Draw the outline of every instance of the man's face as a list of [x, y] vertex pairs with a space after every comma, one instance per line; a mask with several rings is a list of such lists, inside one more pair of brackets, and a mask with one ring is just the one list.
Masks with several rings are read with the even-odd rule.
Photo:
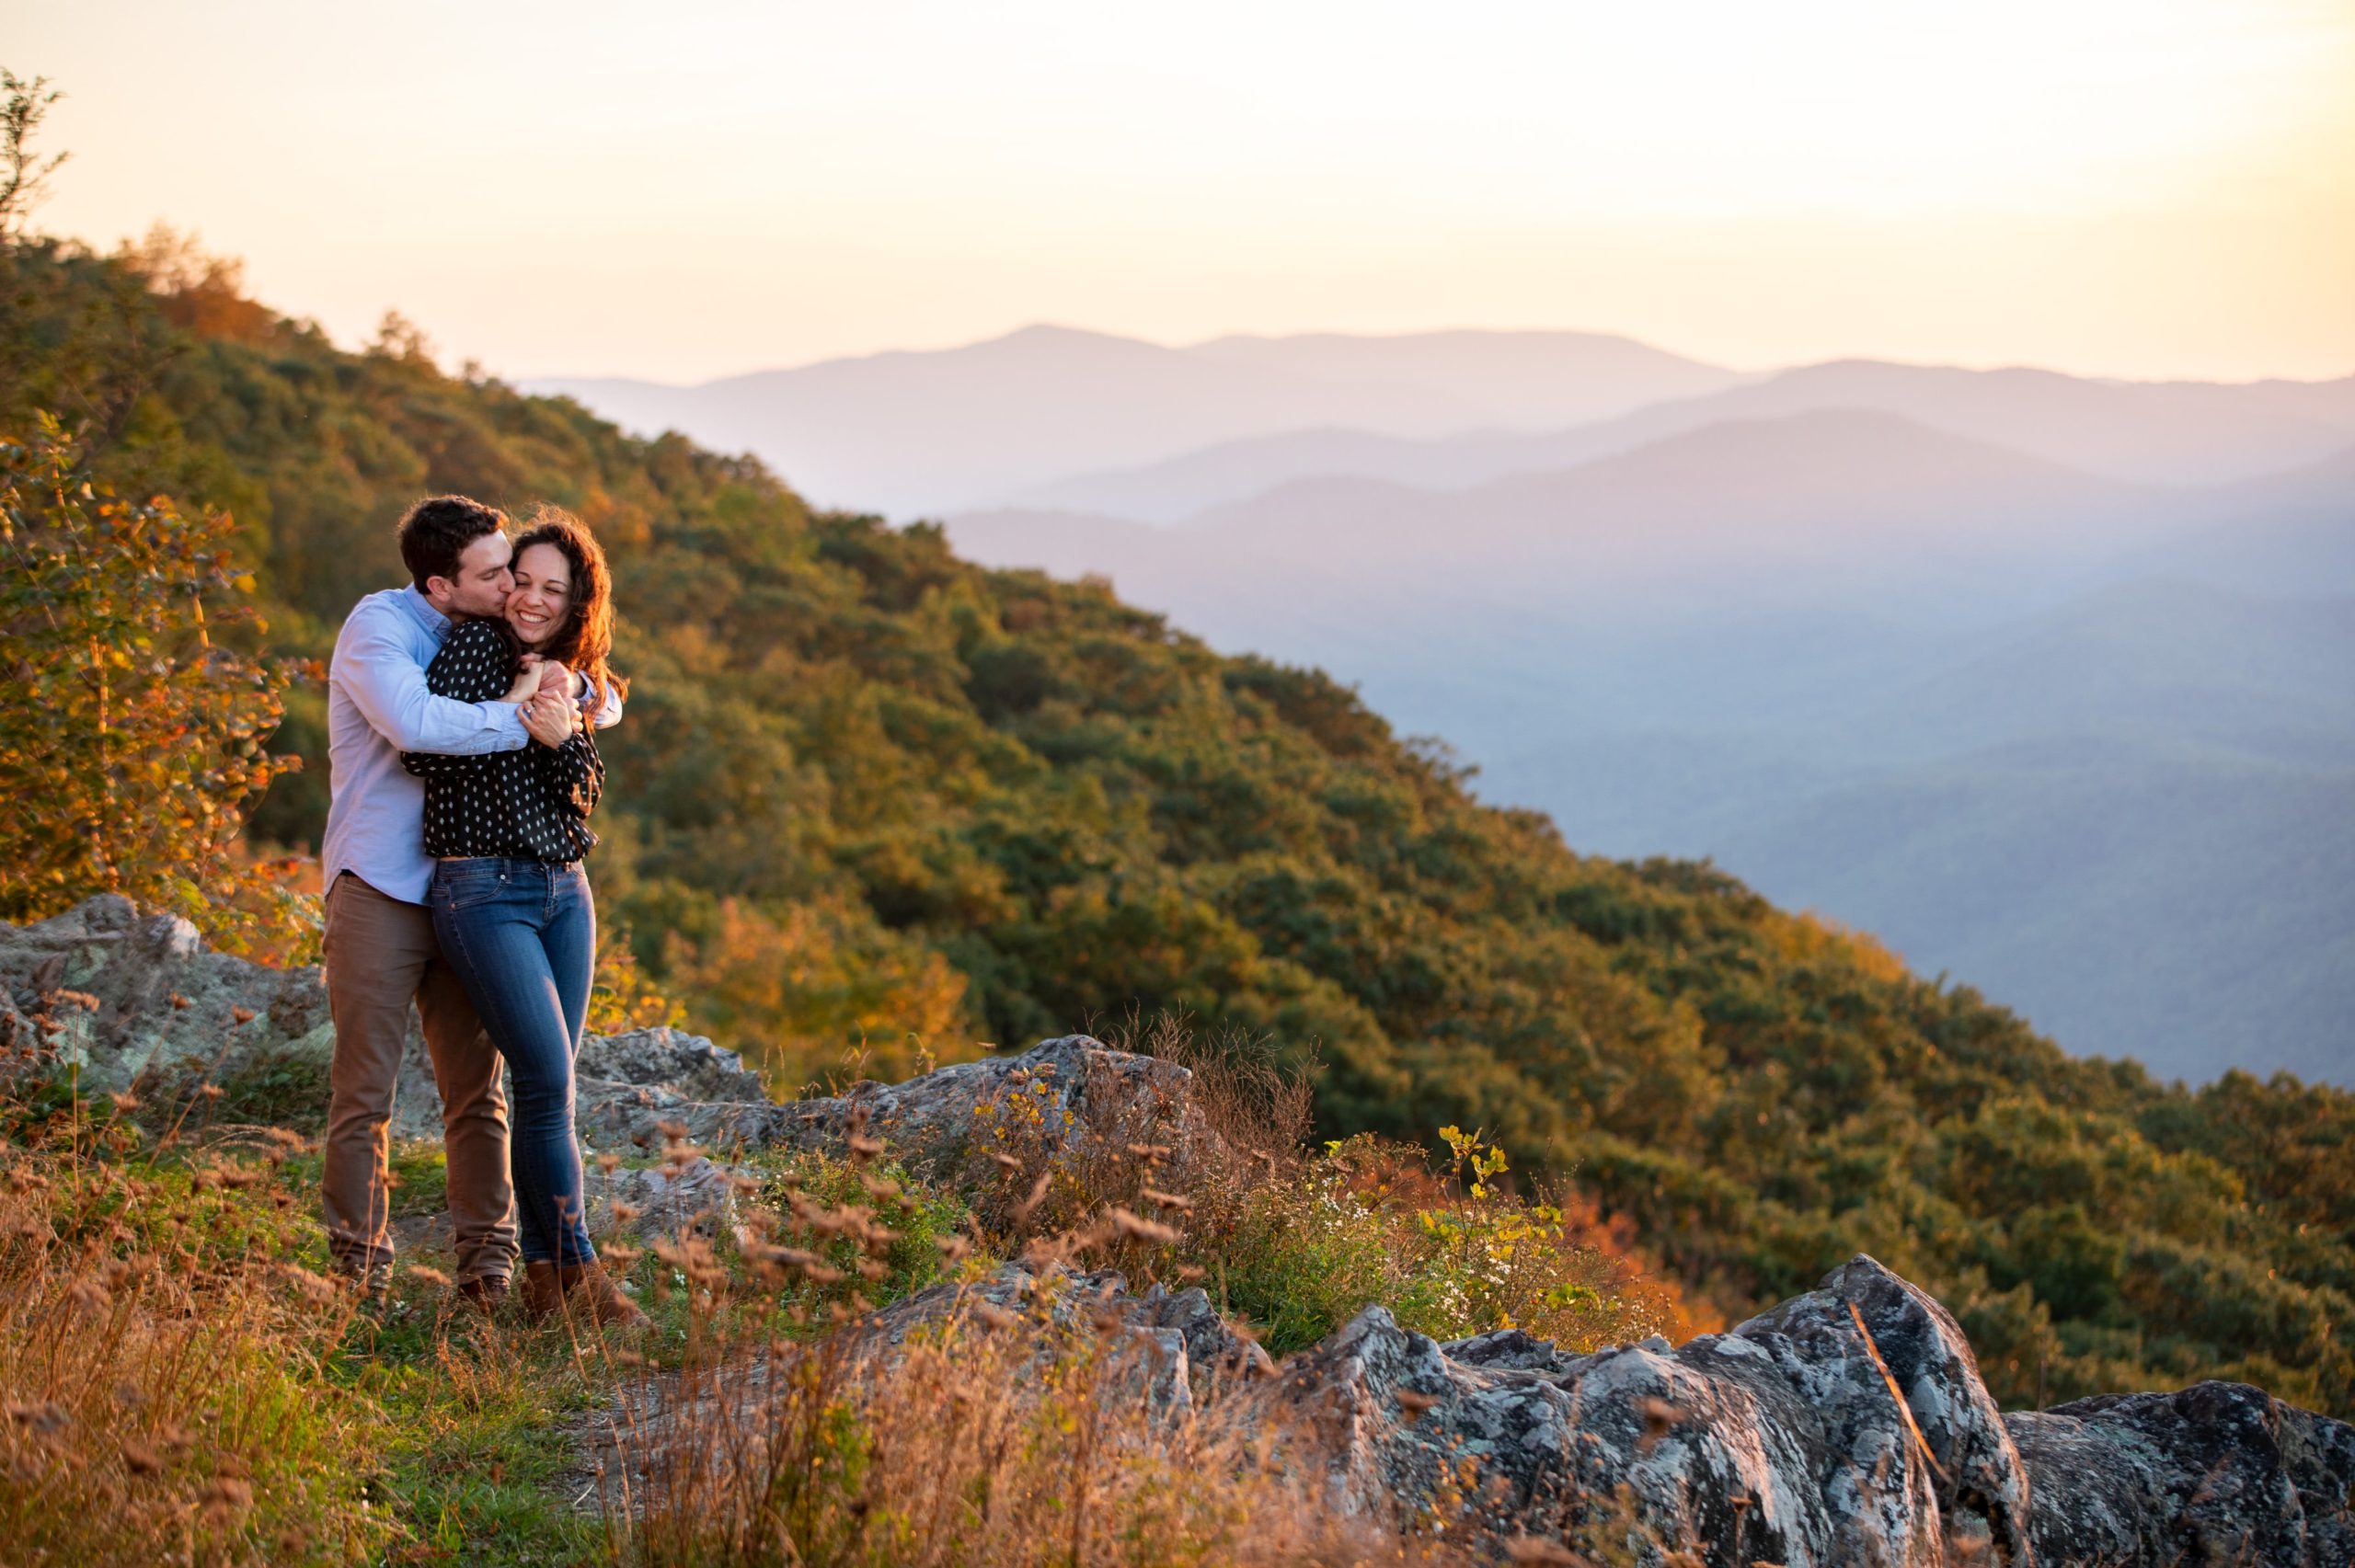
[[504, 532], [496, 530], [475, 538], [461, 553], [456, 580], [438, 576], [429, 578], [426, 592], [434, 608], [454, 618], [485, 618], [500, 616], [513, 584], [510, 566], [513, 546]]

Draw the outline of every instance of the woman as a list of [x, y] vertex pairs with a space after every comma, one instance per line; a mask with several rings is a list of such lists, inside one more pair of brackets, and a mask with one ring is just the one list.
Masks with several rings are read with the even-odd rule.
[[[543, 715], [524, 750], [469, 757], [405, 752], [404, 765], [425, 780], [424, 843], [438, 864], [427, 895], [442, 955], [461, 979], [491, 1041], [512, 1069], [511, 1156], [524, 1268], [523, 1300], [534, 1316], [557, 1310], [569, 1299], [597, 1322], [642, 1325], [647, 1318], [602, 1269], [585, 1226], [583, 1172], [574, 1131], [574, 1061], [581, 1041], [595, 955], [595, 908], [580, 860], [597, 841], [587, 821], [598, 800], [603, 772], [589, 728], [576, 722], [552, 725]], [[468, 621], [451, 632], [426, 673], [432, 692], [467, 702], [529, 699], [542, 681], [587, 678], [593, 708], [622, 684], [607, 668], [612, 622], [610, 577], [601, 547], [575, 518], [544, 507], [514, 543], [512, 588], [502, 617]]]

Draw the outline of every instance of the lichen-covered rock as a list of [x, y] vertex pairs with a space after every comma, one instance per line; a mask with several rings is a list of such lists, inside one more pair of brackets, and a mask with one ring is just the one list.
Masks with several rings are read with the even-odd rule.
[[1335, 1488], [1345, 1505], [1366, 1510], [1445, 1495], [1471, 1460], [1481, 1480], [1465, 1494], [1483, 1532], [1571, 1539], [1625, 1505], [1661, 1551], [1697, 1551], [1708, 1562], [1802, 1564], [2028, 1562], [2027, 1485], [1962, 1335], [1937, 1303], [1861, 1255], [1809, 1293], [1729, 1332], [1671, 1349], [1662, 1340], [1575, 1356], [1514, 1331], [1442, 1345], [1401, 1329], [1382, 1308], [1370, 1308], [1327, 1342], [1286, 1361], [1275, 1387], [1327, 1432]]
[[2164, 1563], [2193, 1568], [2248, 1563], [2299, 1568], [2342, 1568], [2355, 1562], [2355, 1517], [2349, 1514], [2349, 1488], [2355, 1486], [2355, 1427], [2287, 1405], [2247, 1385], [2208, 1380], [2177, 1392], [2097, 1396], [2036, 1413], [2013, 1413], [2005, 1419], [2036, 1489], [2031, 1534], [2041, 1561], [2051, 1563]]
[[736, 1184], [746, 1173], [699, 1155], [679, 1162], [641, 1168], [623, 1167], [608, 1173], [592, 1168], [587, 1174], [589, 1227], [601, 1237], [612, 1227], [641, 1239], [695, 1231], [711, 1237], [732, 1230], [739, 1216]]
[[766, 1104], [769, 1099], [759, 1074], [748, 1069], [736, 1052], [718, 1047], [709, 1039], [668, 1027], [637, 1029], [613, 1036], [588, 1035], [574, 1064], [578, 1078], [616, 1084], [662, 1087], [688, 1101]]
[[925, 1166], [950, 1167], [966, 1153], [984, 1106], [1004, 1107], [1018, 1095], [1038, 1112], [1037, 1138], [1050, 1149], [1064, 1148], [1085, 1138], [1161, 1143], [1179, 1161], [1212, 1138], [1191, 1099], [1191, 1075], [1186, 1068], [1155, 1058], [1113, 1050], [1087, 1035], [1049, 1038], [1018, 1054], [953, 1065], [898, 1084], [860, 1082], [841, 1096], [806, 1100], [786, 1107], [787, 1126], [782, 1136], [805, 1142], [844, 1138], [855, 1126], [887, 1143], [897, 1157]]
[[[0, 1082], [23, 1073], [72, 1070], [89, 1093], [121, 1091], [167, 1077], [229, 1082], [268, 1061], [293, 1057], [326, 1070], [335, 1036], [320, 968], [272, 968], [209, 950], [189, 921], [166, 913], [143, 913], [124, 898], [101, 894], [51, 920], [20, 926], [0, 924]], [[629, 1146], [635, 1132], [659, 1147], [650, 1128], [662, 1120], [697, 1121], [718, 1132], [730, 1117], [743, 1121], [754, 1144], [767, 1141], [773, 1106], [739, 1057], [702, 1037], [667, 1028], [586, 1038], [580, 1059], [583, 1137], [593, 1147]], [[442, 1107], [414, 1011], [394, 1099], [393, 1134], [405, 1139], [440, 1137]]]
[[0, 1025], [5, 1065], [19, 1071], [71, 1068], [90, 1090], [123, 1091], [146, 1073], [169, 1070], [185, 1063], [226, 1078], [271, 1054], [293, 1053], [325, 1060], [332, 1047], [332, 1029], [316, 968], [275, 970], [211, 951], [188, 920], [166, 913], [143, 914], [126, 898], [102, 894], [49, 920], [19, 927], [0, 924], [0, 993], [8, 1010]]
[[1672, 1348], [1661, 1340], [1574, 1356], [1515, 1329], [1439, 1345], [1372, 1306], [1322, 1344], [1272, 1366], [1195, 1290], [1132, 1295], [1119, 1274], [1036, 1276], [1008, 1264], [971, 1287], [938, 1286], [878, 1313], [866, 1332], [879, 1347], [978, 1300], [1063, 1329], [1084, 1314], [1157, 1345], [1155, 1396], [1191, 1406], [1212, 1397], [1283, 1436], [1287, 1461], [1321, 1467], [1340, 1507], [1393, 1520], [1436, 1519], [1499, 1545], [1520, 1537], [1633, 1551], [1644, 1563], [1777, 1564], [1784, 1568], [2069, 1564], [2125, 1568], [2234, 1563], [2341, 1568], [2355, 1559], [2346, 1499], [2355, 1473], [2355, 1429], [2234, 1385], [2087, 1401], [2040, 1414], [1998, 1413], [1957, 1324], [1934, 1299], [1862, 1254], [1808, 1293], [1732, 1329]]
[[1132, 1293], [1125, 1276], [1114, 1270], [1076, 1273], [1056, 1266], [1039, 1273], [1011, 1262], [972, 1283], [942, 1283], [903, 1299], [867, 1318], [859, 1331], [869, 1354], [887, 1354], [913, 1333], [957, 1314], [971, 1314], [977, 1304], [1029, 1319], [1036, 1333], [1118, 1333], [1140, 1356], [1147, 1391], [1159, 1406], [1189, 1410], [1218, 1391], [1273, 1375], [1274, 1364], [1258, 1344], [1235, 1330], [1199, 1287], [1172, 1293], [1157, 1282], [1140, 1295]]

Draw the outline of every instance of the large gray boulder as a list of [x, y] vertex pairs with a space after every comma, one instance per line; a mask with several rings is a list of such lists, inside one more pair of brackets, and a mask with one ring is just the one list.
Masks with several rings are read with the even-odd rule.
[[[47, 921], [18, 926], [0, 924], [0, 1081], [29, 1072], [74, 1071], [87, 1093], [121, 1092], [165, 1082], [230, 1082], [269, 1061], [308, 1062], [323, 1084], [335, 1037], [319, 967], [272, 968], [211, 950], [189, 921], [168, 913], [144, 913], [123, 898], [102, 894]], [[682, 1030], [645, 1029], [586, 1038], [579, 1061], [581, 1123], [592, 1146], [622, 1145], [674, 1115], [711, 1124], [752, 1104], [772, 1111], [758, 1078], [735, 1053]], [[393, 1110], [395, 1137], [439, 1138], [442, 1106], [413, 1010]]]
[[2178, 1563], [2189, 1568], [2239, 1564], [2355, 1564], [2355, 1519], [2349, 1512], [2349, 1487], [2355, 1487], [2355, 1427], [2285, 1404], [2247, 1385], [2208, 1380], [2176, 1392], [2096, 1396], [2039, 1412], [2009, 1413], [2005, 1419], [2036, 1490], [2031, 1532], [2040, 1559], [2047, 1563]]
[[1401, 1329], [1384, 1309], [1371, 1307], [1327, 1342], [1285, 1362], [1278, 1388], [1293, 1404], [1320, 1411], [1332, 1439], [1335, 1485], [1357, 1509], [1436, 1495], [1465, 1458], [1480, 1468], [1476, 1524], [1489, 1535], [1526, 1533], [1574, 1539], [1626, 1505], [1660, 1550], [1700, 1552], [1710, 1562], [1769, 1562], [1795, 1568], [1865, 1563], [2028, 1562], [2028, 1487], [1963, 1334], [1936, 1301], [1861, 1254], [1807, 1294], [1729, 1331], [1671, 1347], [1660, 1339], [1576, 1356], [1513, 1330], [1442, 1345]]
[[1281, 1434], [1286, 1461], [1318, 1468], [1341, 1511], [1391, 1522], [1433, 1517], [1528, 1561], [1607, 1560], [1814, 1568], [2099, 1564], [2106, 1568], [2259, 1564], [2271, 1568], [2344, 1568], [2355, 1559], [2347, 1494], [2355, 1475], [2355, 1429], [2234, 1384], [2086, 1401], [2037, 1414], [1998, 1413], [1957, 1323], [1932, 1298], [1862, 1254], [1809, 1292], [1732, 1329], [1672, 1347], [1660, 1339], [1574, 1356], [1515, 1329], [1443, 1344], [1402, 1329], [1382, 1306], [1370, 1306], [1325, 1342], [1273, 1366], [1221, 1318], [1202, 1290], [1131, 1292], [1121, 1276], [1002, 1265], [972, 1286], [939, 1286], [883, 1309], [856, 1331], [882, 1353], [921, 1326], [962, 1310], [1044, 1337], [1085, 1321], [1133, 1340], [1159, 1402]]
[[18, 1047], [9, 1063], [17, 1071], [70, 1068], [90, 1091], [121, 1092], [144, 1077], [184, 1067], [231, 1078], [267, 1056], [287, 1053], [326, 1060], [334, 1035], [317, 968], [272, 969], [213, 951], [183, 917], [139, 911], [127, 898], [104, 894], [52, 919], [20, 927], [0, 924], [0, 1045]]

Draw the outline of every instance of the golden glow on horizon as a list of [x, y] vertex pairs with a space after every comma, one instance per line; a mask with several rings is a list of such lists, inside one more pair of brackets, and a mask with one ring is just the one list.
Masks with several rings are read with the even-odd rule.
[[1661, 6], [1208, 5], [1178, 12], [1077, 4], [694, 6], [656, 17], [641, 7], [415, 4], [376, 17], [278, 1], [200, 7], [4, 1], [3, 63], [64, 86], [52, 141], [75, 152], [40, 224], [106, 245], [162, 217], [245, 258], [261, 295], [353, 339], [396, 304], [443, 348], [507, 373], [616, 372], [686, 380], [843, 353], [967, 341], [1041, 318], [1175, 342], [1227, 332], [1554, 326], [1617, 332], [1743, 367], [1853, 354], [2147, 376], [2340, 375], [2355, 370], [2355, 5], [2234, 0]]

